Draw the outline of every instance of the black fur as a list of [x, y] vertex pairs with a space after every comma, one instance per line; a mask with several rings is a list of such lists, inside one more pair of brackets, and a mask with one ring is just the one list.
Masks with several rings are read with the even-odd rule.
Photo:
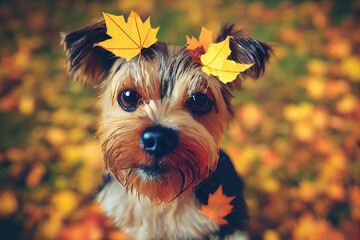
[[65, 36], [63, 40], [69, 66], [70, 77], [74, 80], [79, 80], [83, 82], [88, 80], [97, 84], [103, 81], [108, 75], [110, 70], [117, 58], [110, 52], [100, 47], [93, 47], [94, 44], [111, 38], [106, 33], [105, 20], [97, 23], [78, 30]]
[[[69, 65], [70, 77], [75, 80], [79, 80], [83, 82], [91, 82], [95, 85], [99, 84], [107, 78], [113, 65], [118, 58], [113, 53], [98, 46], [93, 48], [95, 43], [101, 42], [110, 38], [106, 33], [105, 20], [81, 29], [65, 36], [63, 41]], [[224, 152], [220, 150], [220, 157], [217, 168], [211, 175], [197, 186], [195, 194], [200, 203], [204, 204], [208, 203], [209, 193], [213, 194], [221, 185], [226, 196], [237, 196], [232, 202], [233, 210], [225, 219], [229, 224], [221, 226], [219, 234], [220, 238], [233, 233], [237, 230], [246, 230], [249, 219], [247, 208], [243, 195], [243, 181], [237, 174], [229, 158]], [[229, 58], [239, 63], [255, 63], [252, 67], [240, 74], [243, 77], [249, 76], [255, 79], [259, 78], [265, 70], [265, 66], [272, 52], [271, 46], [246, 35], [240, 30], [234, 30], [234, 25], [225, 25], [222, 29], [216, 41], [217, 42], [223, 41], [227, 36], [231, 36], [230, 43], [231, 54]], [[161, 42], [157, 42], [149, 48], [141, 50], [141, 57], [147, 60], [158, 59], [162, 76], [161, 91], [161, 98], [170, 98], [174, 89], [175, 82], [185, 70], [201, 66], [193, 61], [184, 47], [178, 48], [175, 54], [171, 54], [166, 43]], [[232, 96], [231, 89], [235, 89], [239, 84], [238, 80], [228, 84], [221, 84], [221, 90], [229, 112], [232, 112], [231, 101]], [[104, 184], [101, 189], [113, 178], [108, 173], [104, 179]], [[138, 61], [138, 56], [131, 61]]]
[[230, 41], [230, 47], [231, 51], [230, 59], [235, 61], [239, 63], [254, 63], [254, 65], [243, 73], [240, 74], [243, 76], [247, 76], [251, 77], [255, 79], [259, 78], [265, 71], [266, 63], [269, 59], [272, 52], [271, 46], [254, 38], [246, 35], [243, 30], [235, 30], [234, 25], [226, 24], [222, 28], [216, 42], [220, 42], [226, 39], [227, 36], [231, 36]]
[[[106, 34], [106, 29], [105, 20], [78, 30], [65, 36], [63, 42], [66, 51], [69, 67], [70, 77], [74, 80], [79, 80], [84, 83], [90, 82], [96, 85], [106, 79], [115, 61], [119, 58], [112, 53], [98, 46], [92, 47], [96, 43], [112, 38]], [[253, 66], [240, 75], [244, 77], [249, 76], [256, 79], [260, 77], [265, 70], [265, 65], [269, 58], [272, 51], [271, 47], [267, 44], [245, 35], [243, 31], [234, 29], [234, 25], [226, 24], [222, 29], [216, 41], [219, 42], [223, 40], [229, 35], [233, 38], [230, 39], [230, 48], [232, 52], [229, 58], [240, 63], [254, 63]], [[164, 73], [162, 81], [161, 98], [165, 97], [170, 98], [174, 86], [174, 82], [179, 75], [179, 71], [184, 71], [184, 69], [194, 67], [199, 64], [194, 63], [186, 52], [184, 48], [179, 49], [175, 55], [168, 59], [170, 55], [167, 44], [158, 41], [149, 48], [141, 50], [141, 56], [147, 60], [151, 60], [158, 57], [160, 65], [160, 71]], [[241, 85], [241, 81], [234, 81], [228, 85], [233, 89], [238, 89]], [[226, 96], [225, 100], [230, 103], [231, 94], [225, 87], [223, 92]], [[132, 60], [138, 61], [139, 55]], [[231, 107], [229, 103], [228, 108], [231, 113]]]
[[104, 189], [105, 186], [113, 179], [110, 173], [105, 173], [105, 175], [104, 173], [102, 177], [103, 179], [103, 183], [99, 186], [98, 190], [99, 192]]
[[[95, 43], [101, 42], [111, 38], [110, 36], [106, 34], [106, 27], [104, 19], [103, 21], [97, 23], [83, 28], [73, 32], [65, 36], [62, 43], [66, 51], [67, 58], [69, 65], [70, 78], [74, 80], [78, 80], [84, 83], [90, 82], [96, 85], [102, 82], [108, 76], [113, 65], [119, 57], [116, 56], [111, 52], [99, 46], [93, 47]], [[167, 45], [162, 42], [157, 42], [149, 48], [145, 48], [141, 50], [141, 56], [147, 60], [151, 60], [155, 58], [158, 52], [167, 52]], [[138, 55], [133, 61], [138, 61]]]
[[247, 208], [243, 195], [243, 182], [236, 172], [229, 157], [220, 149], [220, 157], [217, 168], [208, 178], [199, 184], [195, 192], [197, 199], [203, 204], [208, 204], [209, 193], [213, 194], [221, 185], [223, 190], [224, 194], [229, 197], [236, 196], [236, 198], [230, 203], [234, 206], [232, 212], [224, 218], [228, 223], [227, 225], [221, 226], [219, 234], [221, 238], [222, 237], [229, 235], [233, 233], [237, 230], [246, 230], [249, 219]]
[[[164, 54], [162, 51], [159, 55], [159, 59], [161, 76], [161, 99], [167, 98], [171, 99], [173, 92], [177, 90], [173, 87], [175, 87], [175, 83], [181, 76], [183, 74], [188, 71], [197, 67], [195, 63], [192, 60], [190, 56], [187, 52], [185, 48], [179, 48], [174, 55]], [[191, 76], [194, 77], [196, 76]]]

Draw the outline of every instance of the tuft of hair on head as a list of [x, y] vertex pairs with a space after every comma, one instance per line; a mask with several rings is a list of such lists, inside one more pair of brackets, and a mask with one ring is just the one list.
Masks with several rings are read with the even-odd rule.
[[233, 82], [226, 84], [232, 89], [239, 89], [241, 86], [241, 79], [245, 79], [246, 77], [250, 77], [254, 79], [258, 79], [265, 71], [266, 64], [268, 61], [272, 53], [272, 49], [271, 46], [252, 37], [247, 35], [244, 30], [240, 30], [236, 29], [234, 24], [225, 24], [222, 28], [215, 42], [220, 42], [226, 39], [227, 36], [230, 36], [230, 44], [231, 54], [229, 58], [230, 60], [234, 60], [235, 62], [245, 64], [254, 63], [254, 65], [239, 75], [237, 79]]
[[[61, 33], [61, 43], [64, 47], [66, 54], [70, 79], [75, 81], [79, 81], [83, 84], [99, 85], [111, 74], [111, 70], [116, 61], [125, 61], [125, 59], [116, 56], [111, 52], [99, 46], [94, 47], [94, 44], [104, 41], [111, 38], [110, 36], [106, 34], [107, 30], [104, 20], [99, 22], [75, 31], [69, 34]], [[152, 60], [155, 56], [157, 51], [167, 48], [166, 44], [158, 41], [149, 48], [141, 50], [141, 55], [143, 60]], [[132, 61], [137, 61], [139, 57], [135, 57]]]

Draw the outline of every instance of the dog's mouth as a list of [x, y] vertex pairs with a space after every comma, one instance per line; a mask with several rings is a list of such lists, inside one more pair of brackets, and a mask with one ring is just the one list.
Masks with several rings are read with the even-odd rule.
[[135, 169], [135, 173], [141, 178], [145, 180], [157, 180], [161, 178], [167, 171], [166, 171], [158, 166], [158, 165], [153, 166], [155, 167], [145, 166], [138, 167]]

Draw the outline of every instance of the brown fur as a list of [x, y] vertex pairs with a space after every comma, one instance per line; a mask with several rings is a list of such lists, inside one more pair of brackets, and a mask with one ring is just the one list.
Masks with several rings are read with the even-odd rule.
[[[141, 49], [141, 54], [128, 62], [99, 47], [92, 47], [97, 43], [110, 38], [106, 33], [104, 20], [67, 35], [63, 34], [63, 43], [68, 61], [70, 75], [72, 79], [95, 85], [101, 90], [99, 101], [101, 113], [98, 135], [100, 139], [106, 168], [117, 181], [113, 180], [101, 191], [98, 198], [108, 215], [115, 219], [116, 225], [135, 239], [198, 239], [216, 235], [222, 228], [200, 211], [200, 203], [195, 195], [195, 190], [218, 166], [220, 140], [233, 114], [231, 105], [232, 91], [241, 87], [241, 80], [247, 76], [258, 78], [264, 71], [271, 49], [268, 45], [246, 35], [241, 31], [234, 30], [232, 26], [225, 26], [219, 35], [217, 42], [231, 35], [230, 48], [232, 52], [229, 59], [242, 63], [255, 63], [252, 67], [243, 73], [232, 83], [224, 84], [212, 75], [208, 76], [201, 70], [201, 66], [192, 60], [185, 47], [171, 47], [160, 41], [145, 49]], [[145, 129], [153, 126], [161, 126], [177, 132], [178, 142], [177, 147], [160, 159], [155, 160], [141, 145], [140, 138]], [[211, 111], [205, 114], [199, 114], [187, 108], [186, 102], [193, 94], [201, 92], [206, 94], [213, 104]], [[135, 111], [127, 112], [119, 104], [117, 98], [122, 91], [128, 89], [135, 90], [141, 97]], [[234, 206], [238, 210], [246, 208], [242, 195], [242, 188], [235, 191], [240, 199]], [[143, 171], [147, 168], [151, 168], [156, 165], [162, 172], [154, 175]], [[236, 232], [232, 236], [237, 239], [244, 234]], [[232, 169], [236, 183], [240, 185], [240, 181]], [[235, 230], [242, 229], [235, 225]], [[231, 188], [234, 181], [230, 181]]]
[[[106, 168], [110, 170], [115, 178], [131, 191], [135, 190], [138, 194], [146, 196], [152, 203], [170, 202], [176, 198], [181, 192], [190, 191], [209, 175], [216, 165], [218, 157], [218, 145], [230, 116], [226, 109], [221, 93], [220, 83], [214, 77], [208, 77], [199, 70], [195, 70], [182, 74], [175, 87], [177, 90], [172, 99], [160, 99], [160, 91], [161, 77], [159, 72], [155, 70], [157, 63], [145, 60], [141, 60], [140, 67], [132, 61], [124, 64], [119, 72], [110, 75], [100, 101], [103, 110], [102, 121], [99, 132], [103, 151]], [[160, 125], [172, 128], [179, 132], [179, 144], [177, 148], [161, 160], [160, 167], [166, 172], [158, 179], [143, 179], [138, 172], [138, 168], [146, 166], [153, 167], [154, 159], [141, 148], [139, 139], [142, 133], [148, 126]], [[203, 92], [208, 94], [216, 102], [216, 108], [206, 115], [193, 117], [184, 106], [189, 95], [203, 88]], [[129, 113], [122, 110], [115, 99], [118, 93], [128, 88], [136, 90], [142, 96], [143, 100], [136, 111]], [[200, 76], [200, 79], [194, 83], [193, 76]]]

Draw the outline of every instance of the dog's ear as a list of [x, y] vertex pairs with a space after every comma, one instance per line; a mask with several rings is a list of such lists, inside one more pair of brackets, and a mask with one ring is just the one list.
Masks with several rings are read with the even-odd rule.
[[[265, 66], [272, 52], [271, 46], [245, 34], [244, 31], [234, 29], [234, 25], [228, 25], [223, 26], [217, 39], [216, 42], [220, 42], [226, 39], [227, 36], [230, 36], [230, 44], [231, 54], [229, 59], [233, 60], [239, 63], [253, 63], [255, 64], [244, 72], [240, 74], [240, 78], [248, 76], [255, 79], [259, 78], [265, 71]], [[239, 88], [241, 85], [241, 79], [237, 79], [230, 84], [230, 88]]]
[[106, 33], [105, 20], [78, 30], [68, 34], [62, 34], [62, 44], [66, 52], [69, 69], [70, 77], [73, 80], [77, 80], [83, 83], [88, 83], [96, 85], [102, 82], [108, 75], [114, 63], [118, 58], [110, 52], [100, 47], [93, 47], [94, 44], [110, 38]]

